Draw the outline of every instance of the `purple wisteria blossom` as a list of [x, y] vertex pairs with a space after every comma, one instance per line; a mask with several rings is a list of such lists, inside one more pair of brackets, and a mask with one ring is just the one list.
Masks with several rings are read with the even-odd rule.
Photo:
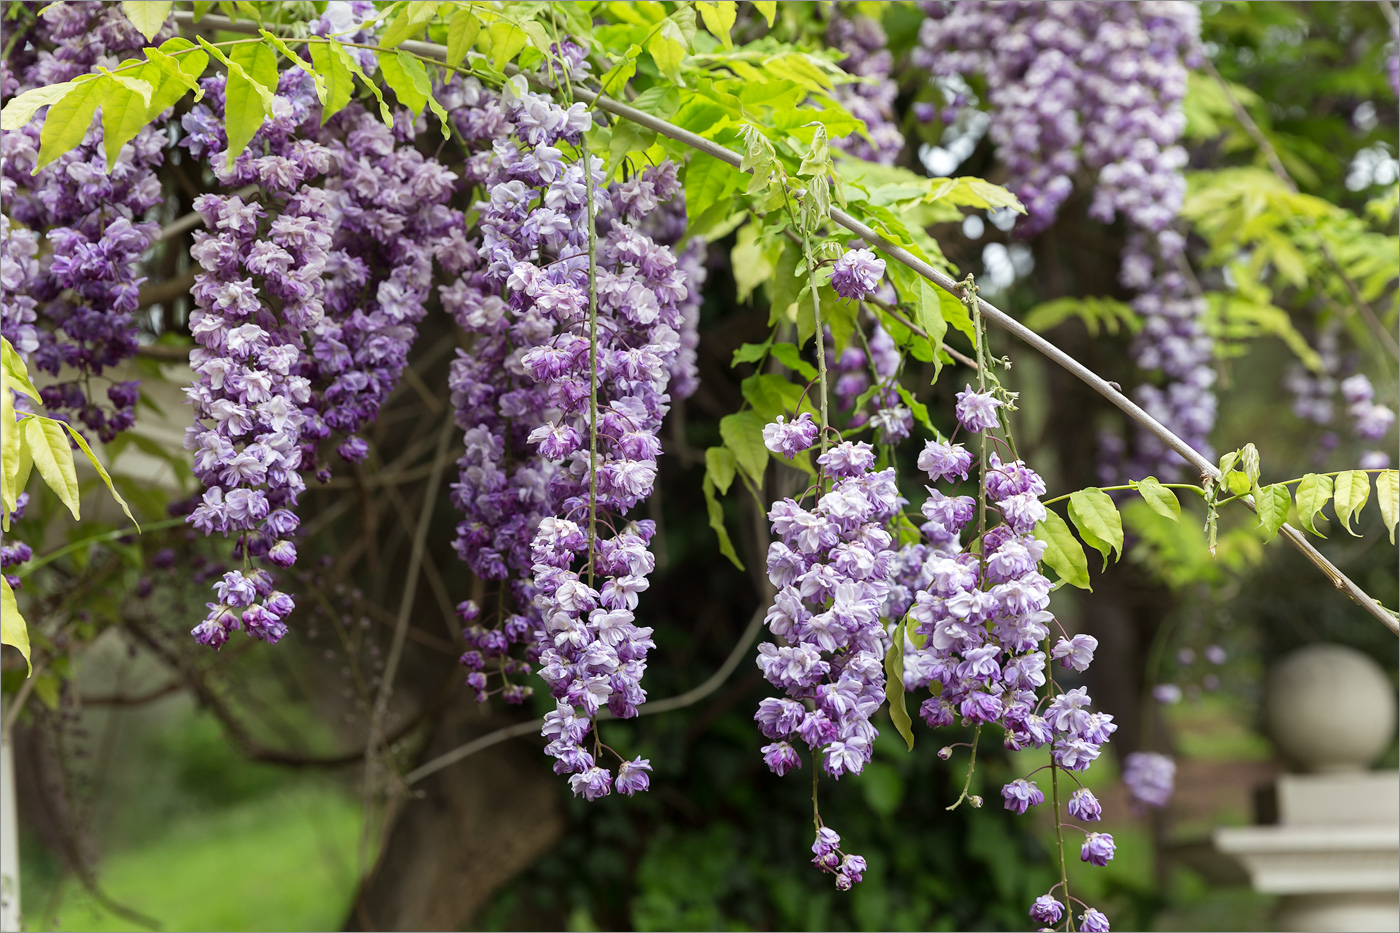
[[819, 427], [809, 412], [804, 412], [791, 422], [787, 422], [784, 415], [778, 415], [775, 422], [764, 427], [763, 434], [765, 445], [769, 450], [790, 459], [798, 453], [811, 448], [817, 440]]
[[1111, 835], [1103, 833], [1092, 832], [1087, 834], [1086, 838], [1081, 847], [1081, 860], [1102, 868], [1114, 857], [1115, 844]]
[[885, 271], [885, 262], [868, 249], [853, 249], [848, 251], [834, 263], [831, 275], [831, 284], [836, 293], [849, 299], [861, 300], [878, 288]]
[[1150, 752], [1133, 752], [1124, 759], [1122, 778], [1136, 807], [1145, 808], [1163, 808], [1173, 795], [1176, 766], [1172, 758], [1162, 754]]
[[962, 392], [957, 393], [956, 414], [959, 424], [968, 431], [978, 433], [996, 426], [998, 422], [997, 409], [1001, 407], [1001, 402], [993, 397], [990, 392], [982, 393], [974, 392], [969, 384]]

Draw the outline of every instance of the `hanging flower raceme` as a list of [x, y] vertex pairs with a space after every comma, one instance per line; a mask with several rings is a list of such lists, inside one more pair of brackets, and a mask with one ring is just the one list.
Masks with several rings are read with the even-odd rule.
[[[989, 452], [982, 482], [987, 511], [1003, 519], [964, 547], [963, 534], [978, 516], [979, 503], [969, 496], [950, 497], [931, 487], [923, 508], [925, 545], [921, 551], [907, 550], [906, 578], [914, 585], [906, 619], [916, 637], [906, 642], [904, 677], [907, 691], [930, 686], [933, 694], [920, 705], [920, 715], [932, 729], [955, 725], [1000, 727], [1008, 749], [1049, 748], [1053, 766], [1072, 773], [1086, 770], [1116, 729], [1112, 715], [1091, 711], [1085, 687], [1059, 692], [1048, 665], [1053, 661], [1079, 673], [1090, 667], [1098, 641], [1083, 634], [1051, 640], [1051, 627], [1058, 624], [1048, 610], [1051, 584], [1038, 568], [1047, 545], [1035, 536], [1037, 524], [1046, 518], [1044, 480], [1022, 461], [1004, 462], [996, 452]], [[960, 444], [929, 441], [917, 461], [933, 482], [966, 478], [973, 465], [973, 454]], [[1000, 402], [991, 392], [976, 392], [970, 386], [958, 395], [956, 414], [961, 429], [980, 434], [997, 424]], [[1020, 814], [1045, 802], [1045, 791], [1029, 777], [1012, 780], [1001, 789], [1005, 808]], [[1084, 860], [1102, 866], [1114, 855], [1111, 835], [1090, 833], [1082, 851]], [[1100, 807], [1090, 792], [1081, 788], [1066, 803], [1068, 815], [1086, 821], [1099, 820]], [[1047, 925], [1058, 922], [1064, 906], [1049, 893], [1036, 901], [1030, 916]]]
[[[0, 330], [38, 369], [56, 378], [40, 390], [44, 406], [54, 416], [78, 419], [106, 442], [133, 425], [139, 383], [103, 375], [132, 357], [137, 348], [141, 256], [157, 241], [160, 226], [142, 220], [163, 198], [155, 171], [163, 162], [166, 137], [156, 126], [143, 127], [108, 166], [101, 121], [95, 121], [78, 146], [37, 171], [42, 119], [0, 137], [0, 197], [6, 204], [0, 244]], [[147, 44], [119, 9], [103, 4], [56, 3], [47, 5], [19, 49], [12, 40], [4, 71], [5, 95], [71, 79], [102, 63], [111, 63]]]
[[[558, 706], [545, 730], [558, 772], [568, 773], [575, 792], [591, 799], [610, 792], [645, 790], [645, 761], [623, 762], [616, 779], [584, 741], [601, 707], [620, 717], [633, 716], [646, 695], [640, 686], [652, 630], [635, 625], [634, 611], [655, 561], [647, 548], [655, 528], [650, 521], [626, 522], [625, 514], [650, 495], [655, 478], [660, 423], [669, 406], [668, 384], [680, 350], [687, 285], [672, 252], [639, 231], [637, 224], [679, 191], [674, 170], [663, 167], [606, 190], [601, 162], [566, 161], [559, 145], [577, 145], [590, 119], [580, 104], [566, 109], [512, 81], [498, 98], [471, 82], [459, 86], [458, 126], [469, 140], [493, 142], [468, 162], [489, 198], [477, 204], [483, 238], [475, 261], [443, 295], [445, 304], [476, 342], [453, 366], [452, 387], [467, 445], [453, 499], [468, 517], [459, 527], [458, 551], [483, 578], [509, 581], [495, 627], [473, 629], [476, 640], [493, 642], [492, 650], [472, 649], [465, 658], [482, 699], [488, 694], [486, 664], [504, 658], [507, 643], [524, 641], [524, 664], [536, 663]], [[588, 186], [595, 188], [596, 274], [590, 282]], [[597, 298], [596, 341], [590, 323], [590, 287]]]
[[295, 562], [296, 550], [291, 538], [299, 523], [294, 510], [303, 488], [304, 429], [315, 417], [311, 381], [302, 371], [308, 346], [325, 320], [325, 275], [337, 210], [332, 192], [316, 184], [332, 167], [330, 151], [306, 138], [318, 128], [319, 108], [304, 73], [286, 72], [274, 100], [277, 117], [265, 122], [254, 143], [228, 167], [221, 117], [224, 78], [205, 79], [205, 101], [185, 116], [186, 144], [195, 156], [209, 156], [215, 174], [226, 184], [259, 183], [273, 200], [270, 208], [235, 196], [203, 195], [195, 202], [207, 228], [196, 233], [191, 255], [202, 267], [191, 293], [196, 305], [189, 324], [197, 345], [190, 362], [200, 380], [187, 390], [197, 420], [187, 431], [187, 446], [195, 452], [195, 471], [208, 490], [187, 520], [204, 534], [236, 535], [244, 564], [217, 584], [208, 616], [193, 632], [199, 642], [219, 648], [236, 628], [273, 643], [283, 637], [294, 600], [276, 589], [267, 570], [250, 568], [253, 557], [284, 568]]

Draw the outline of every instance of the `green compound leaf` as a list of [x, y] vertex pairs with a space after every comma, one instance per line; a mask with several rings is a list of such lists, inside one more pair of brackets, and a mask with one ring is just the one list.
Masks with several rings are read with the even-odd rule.
[[1326, 537], [1314, 527], [1314, 518], [1332, 497], [1333, 482], [1330, 476], [1309, 473], [1304, 476], [1298, 486], [1296, 494], [1296, 503], [1300, 521], [1306, 530], [1319, 537]]
[[148, 41], [152, 40], [163, 26], [174, 4], [168, 0], [123, 0], [121, 6], [127, 18]]
[[387, 104], [377, 82], [372, 81], [364, 72], [358, 62], [341, 43], [335, 42], [328, 46], [336, 58], [356, 77], [368, 87], [378, 102], [382, 118], [387, 126], [392, 128], [394, 122], [392, 110]]
[[1105, 569], [1111, 553], [1121, 556], [1124, 539], [1120, 515], [1115, 504], [1109, 495], [1094, 486], [1071, 493], [1068, 510], [1069, 516], [1085, 541], [1103, 555]]
[[32, 665], [30, 661], [30, 646], [26, 623], [20, 612], [12, 589], [6, 577], [0, 574], [0, 644], [8, 645], [18, 649], [26, 661], [28, 673], [32, 675]]
[[140, 530], [139, 524], [132, 514], [126, 502], [114, 486], [112, 479], [107, 470], [92, 450], [86, 440], [75, 428], [68, 424], [60, 422], [68, 431], [77, 445], [83, 452], [96, 472], [104, 482], [116, 502], [120, 505], [128, 519]]
[[1291, 499], [1288, 488], [1280, 483], [1256, 489], [1254, 496], [1259, 528], [1264, 529], [1266, 542], [1272, 539], [1287, 519], [1291, 503]]
[[734, 564], [736, 568], [742, 571], [745, 569], [735, 550], [724, 523], [724, 516], [723, 509], [716, 497], [714, 484], [708, 472], [702, 485], [707, 507], [709, 525], [717, 535], [720, 552]]
[[726, 447], [709, 447], [706, 451], [706, 460], [707, 474], [713, 481], [720, 494], [727, 494], [735, 475], [737, 462], [734, 453]]
[[48, 486], [57, 494], [76, 520], [80, 519], [80, 502], [79, 489], [71, 451], [62, 423], [52, 419], [36, 416], [26, 418], [23, 427], [23, 442], [27, 445], [35, 468]]
[[1393, 470], [1384, 470], [1376, 476], [1377, 503], [1388, 531], [1391, 543], [1396, 544], [1397, 517], [1400, 517], [1400, 472]]
[[460, 65], [479, 35], [481, 23], [468, 9], [460, 9], [449, 20], [446, 63], [454, 67]]
[[1341, 526], [1354, 536], [1360, 536], [1350, 528], [1351, 518], [1359, 512], [1369, 498], [1370, 490], [1369, 474], [1361, 471], [1346, 471], [1337, 476], [1334, 483], [1334, 509]]
[[340, 58], [332, 50], [331, 46], [340, 43], [312, 43], [309, 47], [312, 62], [325, 84], [326, 92], [325, 104], [322, 109], [322, 125], [349, 103], [354, 91], [354, 79], [349, 69]]
[[409, 0], [392, 21], [379, 41], [380, 46], [387, 49], [396, 47], [422, 29], [436, 14], [439, 4], [436, 0]]
[[45, 118], [40, 137], [40, 153], [33, 171], [34, 174], [81, 143], [91, 124], [97, 107], [102, 104], [115, 83], [108, 76], [94, 75], [88, 79], [75, 81], [65, 96], [51, 106]]
[[886, 676], [885, 690], [891, 719], [896, 729], [904, 739], [910, 752], [914, 746], [914, 736], [912, 730], [912, 720], [907, 710], [905, 686], [903, 680], [904, 637], [907, 619], [902, 619], [896, 626], [893, 634], [891, 646], [885, 657], [884, 663]]
[[696, 7], [707, 30], [719, 40], [726, 50], [733, 47], [730, 31], [736, 20], [737, 3], [732, 0], [718, 0], [718, 2], [705, 2], [705, 0], [697, 0]]
[[1179, 521], [1181, 508], [1179, 501], [1173, 491], [1161, 485], [1155, 477], [1150, 476], [1140, 481], [1134, 482], [1133, 486], [1153, 512], [1174, 521]]
[[1047, 544], [1042, 561], [1058, 573], [1061, 581], [1082, 589], [1092, 591], [1089, 581], [1087, 557], [1083, 548], [1062, 518], [1054, 510], [1047, 509], [1046, 519], [1036, 525], [1035, 537]]
[[738, 465], [754, 484], [756, 488], [762, 489], [769, 453], [763, 441], [762, 430], [765, 425], [763, 418], [756, 411], [748, 410], [724, 417], [720, 423], [720, 432], [726, 446], [734, 453]]
[[39, 109], [53, 104], [64, 98], [75, 85], [75, 82], [63, 82], [57, 84], [31, 89], [9, 100], [0, 111], [0, 129], [7, 130], [20, 129], [30, 121]]

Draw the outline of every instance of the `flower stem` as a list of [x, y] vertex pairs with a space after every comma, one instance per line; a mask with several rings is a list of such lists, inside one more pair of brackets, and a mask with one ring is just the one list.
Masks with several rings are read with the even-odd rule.
[[827, 452], [829, 443], [828, 434], [829, 419], [828, 412], [828, 385], [827, 364], [815, 259], [811, 250], [810, 238], [804, 229], [803, 245], [814, 316], [814, 336], [818, 361], [821, 429], [820, 434], [822, 454]]
[[589, 405], [589, 517], [587, 570], [589, 587], [594, 584], [594, 564], [597, 524], [598, 414], [597, 327], [597, 265], [594, 179], [592, 174], [591, 155], [586, 138], [580, 140], [580, 150], [584, 168], [586, 198], [588, 243], [590, 399]]
[[1050, 767], [1052, 782], [1052, 803], [1055, 810], [1057, 823], [1056, 830], [1058, 857], [1061, 879], [1060, 883], [1066, 902], [1066, 929], [1073, 931], [1073, 910], [1069, 902], [1071, 898], [1068, 887], [1063, 828], [1063, 823], [1059, 821], [1060, 805], [1058, 790], [1058, 775], [1059, 769], [1054, 761], [1052, 750]]

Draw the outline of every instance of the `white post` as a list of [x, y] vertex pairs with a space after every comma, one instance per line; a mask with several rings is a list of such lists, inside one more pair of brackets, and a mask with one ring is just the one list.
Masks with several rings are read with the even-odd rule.
[[8, 730], [0, 730], [0, 933], [18, 933], [21, 927], [19, 847], [14, 765], [11, 735]]

